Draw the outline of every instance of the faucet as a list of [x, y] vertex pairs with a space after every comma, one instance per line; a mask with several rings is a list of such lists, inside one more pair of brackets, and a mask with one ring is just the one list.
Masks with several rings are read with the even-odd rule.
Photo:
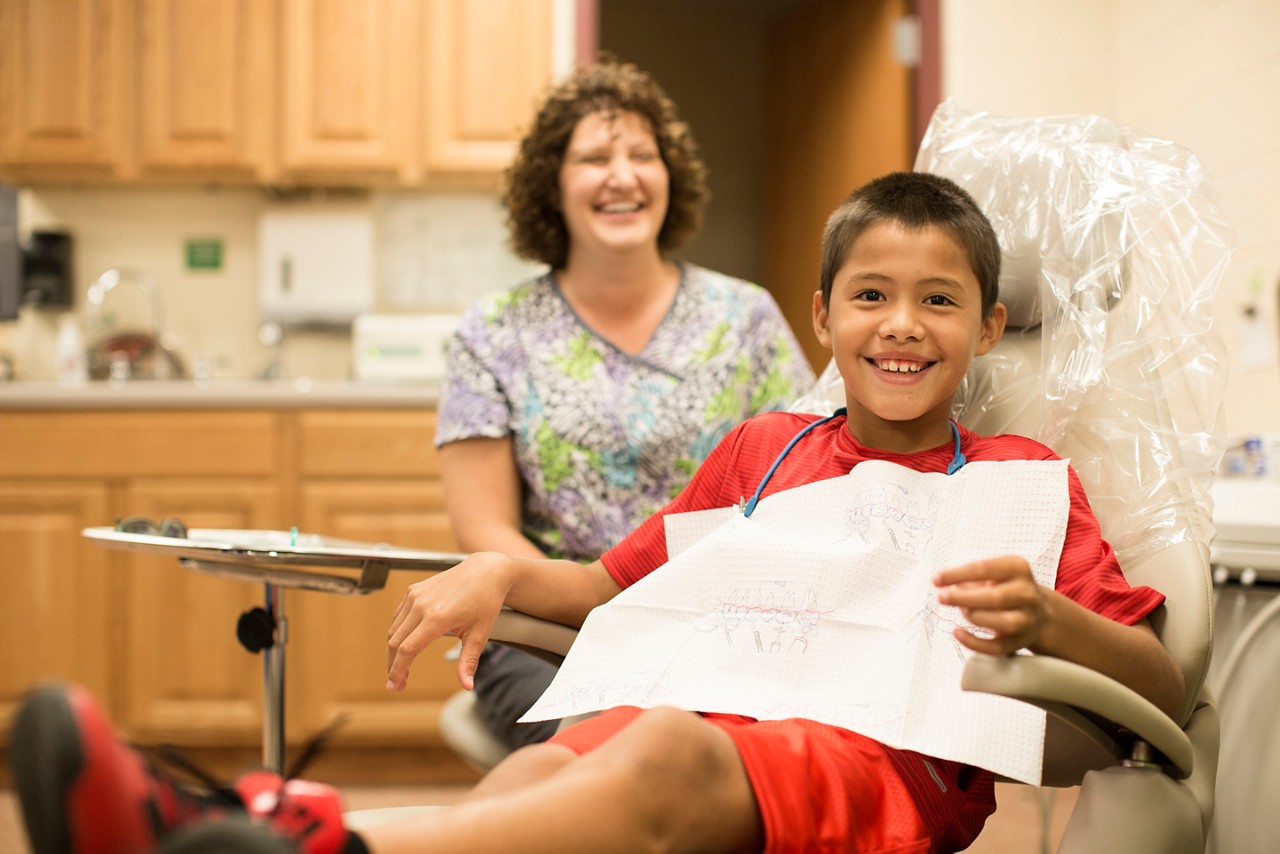
[[[90, 328], [101, 327], [100, 317], [106, 297], [119, 286], [128, 285], [141, 292], [148, 302], [152, 313], [152, 337], [151, 348], [154, 362], [153, 375], [161, 377], [182, 377], [184, 373], [181, 363], [164, 341], [163, 305], [159, 289], [151, 278], [140, 271], [124, 268], [114, 268], [106, 271], [90, 284], [86, 292], [86, 325]], [[113, 378], [134, 376], [134, 366], [128, 357], [107, 356], [111, 359], [110, 374]]]
[[268, 381], [277, 381], [284, 378], [283, 359], [283, 328], [277, 321], [266, 321], [259, 327], [258, 336], [260, 343], [269, 348], [271, 355], [266, 365], [259, 372], [256, 378]]

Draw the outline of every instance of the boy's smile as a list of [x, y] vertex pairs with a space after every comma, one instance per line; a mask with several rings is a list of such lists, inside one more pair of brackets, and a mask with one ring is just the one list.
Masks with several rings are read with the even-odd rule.
[[973, 357], [988, 352], [1002, 334], [1006, 310], [998, 303], [988, 318], [981, 318], [981, 288], [964, 249], [945, 230], [932, 226], [911, 230], [892, 220], [870, 226], [854, 241], [834, 279], [828, 306], [823, 307], [820, 292], [814, 298], [814, 326], [820, 341], [831, 350], [845, 384], [849, 429], [860, 442], [880, 449], [906, 453], [939, 446], [950, 439], [948, 420], [953, 396]]

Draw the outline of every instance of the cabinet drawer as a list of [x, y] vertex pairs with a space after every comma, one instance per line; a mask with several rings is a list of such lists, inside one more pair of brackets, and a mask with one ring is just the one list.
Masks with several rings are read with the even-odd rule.
[[206, 411], [120, 412], [87, 411], [47, 413], [0, 413], [0, 470], [8, 477], [121, 477], [183, 475], [270, 475], [279, 469], [278, 415], [268, 412], [210, 412]]
[[436, 413], [431, 411], [374, 410], [370, 411], [312, 411], [299, 413], [297, 442], [300, 474], [304, 476], [343, 476], [437, 477], [439, 473], [438, 457], [434, 445]]

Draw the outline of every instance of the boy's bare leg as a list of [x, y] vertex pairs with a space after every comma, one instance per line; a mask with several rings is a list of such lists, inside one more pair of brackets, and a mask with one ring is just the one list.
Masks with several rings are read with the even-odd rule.
[[[727, 733], [693, 714], [668, 708], [646, 711], [599, 748], [578, 758], [564, 748], [543, 744], [546, 750], [530, 751], [522, 767], [514, 767], [508, 780], [498, 780], [485, 797], [470, 798], [450, 809], [402, 823], [372, 828], [362, 834], [375, 854], [429, 851], [505, 852], [512, 851], [739, 851], [760, 849], [764, 838], [758, 811], [744, 768]], [[527, 773], [531, 781], [519, 789], [506, 787]]]
[[577, 754], [568, 748], [559, 745], [542, 743], [523, 747], [511, 753], [492, 769], [457, 802], [462, 803], [485, 798], [524, 788], [543, 781], [579, 758]]

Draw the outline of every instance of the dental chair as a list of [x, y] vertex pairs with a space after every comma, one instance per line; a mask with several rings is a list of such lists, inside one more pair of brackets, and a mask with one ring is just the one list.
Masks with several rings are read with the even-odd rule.
[[[914, 168], [948, 176], [970, 192], [993, 221], [1005, 253], [1000, 295], [1010, 314], [1004, 341], [974, 364], [954, 403], [957, 419], [980, 434], [1017, 433], [1037, 439], [1071, 461], [1130, 582], [1158, 588], [1168, 599], [1152, 616], [1153, 626], [1183, 671], [1187, 696], [1172, 719], [1133, 692], [1075, 664], [1043, 656], [971, 657], [961, 686], [1030, 702], [1048, 711], [1042, 782], [1047, 787], [1081, 786], [1059, 852], [1203, 852], [1212, 815], [1219, 732], [1216, 708], [1204, 684], [1211, 651], [1212, 587], [1208, 546], [1212, 533], [1209, 486], [1225, 445], [1222, 406], [1226, 359], [1212, 326], [1213, 294], [1230, 255], [1230, 232], [1209, 196], [1202, 167], [1190, 152], [1095, 117], [1013, 118], [967, 113], [949, 101], [938, 108], [927, 130]], [[495, 626], [494, 639], [549, 656], [566, 655], [575, 632], [507, 610]], [[794, 410], [827, 413], [844, 404], [842, 382], [832, 363]]]

